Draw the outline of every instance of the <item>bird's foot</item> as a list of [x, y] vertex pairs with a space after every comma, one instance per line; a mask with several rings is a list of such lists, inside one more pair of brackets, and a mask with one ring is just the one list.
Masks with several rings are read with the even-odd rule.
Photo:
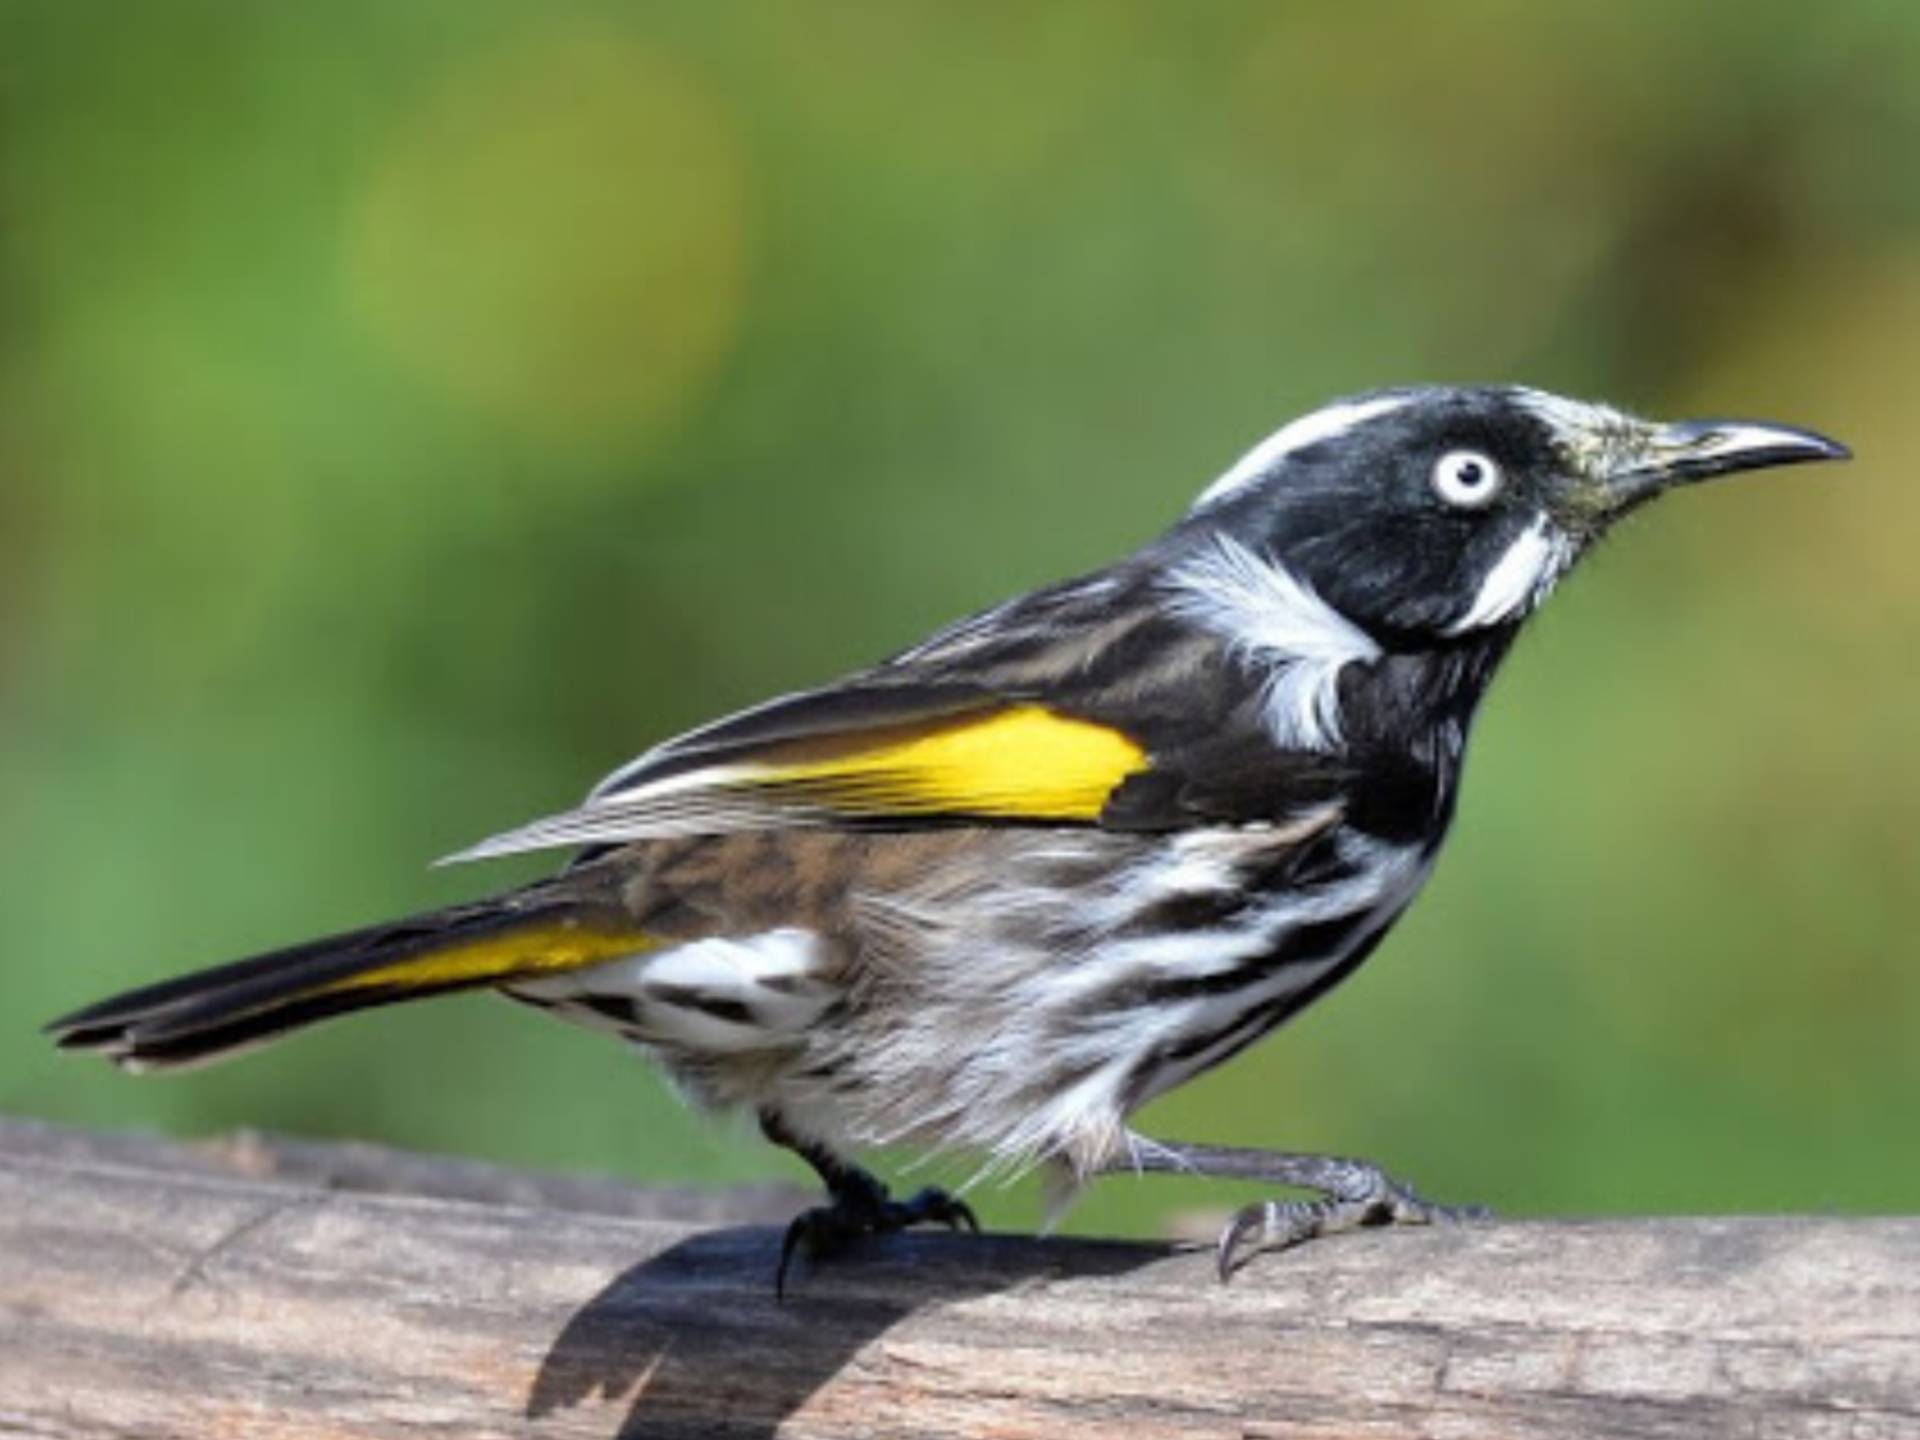
[[885, 1185], [863, 1170], [848, 1169], [833, 1192], [831, 1204], [803, 1211], [791, 1222], [784, 1237], [775, 1278], [776, 1299], [783, 1299], [787, 1277], [794, 1257], [802, 1253], [809, 1263], [833, 1255], [857, 1239], [925, 1224], [943, 1224], [952, 1230], [979, 1231], [978, 1221], [968, 1204], [937, 1188], [925, 1188], [904, 1201], [894, 1200]]
[[1216, 1246], [1217, 1273], [1223, 1283], [1255, 1252], [1288, 1248], [1314, 1238], [1365, 1227], [1456, 1223], [1490, 1219], [1493, 1212], [1483, 1205], [1449, 1206], [1427, 1201], [1406, 1184], [1363, 1161], [1337, 1161], [1338, 1171], [1327, 1175], [1320, 1199], [1256, 1202], [1241, 1209], [1222, 1231]]

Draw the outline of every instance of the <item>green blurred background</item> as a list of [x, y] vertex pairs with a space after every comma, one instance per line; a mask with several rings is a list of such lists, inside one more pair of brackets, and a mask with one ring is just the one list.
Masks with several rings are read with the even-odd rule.
[[[1518, 379], [1664, 414], [1735, 412], [1820, 426], [1856, 446], [1854, 466], [1769, 475], [1671, 501], [1591, 564], [1525, 639], [1484, 713], [1455, 839], [1427, 895], [1358, 978], [1279, 1037], [1153, 1107], [1149, 1132], [1372, 1154], [1439, 1194], [1527, 1211], [1920, 1208], [1920, 977], [1911, 940], [1920, 919], [1920, 589], [1911, 564], [1920, 516], [1920, 8], [1876, 5], [1070, 3], [582, 4], [0, 0], [0, 932], [5, 939], [0, 1109], [85, 1124], [202, 1133], [245, 1124], [681, 1181], [800, 1174], [749, 1130], [685, 1113], [645, 1064], [606, 1041], [479, 996], [361, 1018], [217, 1070], [142, 1082], [50, 1053], [34, 1024], [117, 986], [468, 894], [534, 869], [425, 871], [426, 860], [573, 798], [603, 771], [679, 726], [867, 661], [958, 613], [1112, 557], [1164, 524], [1245, 445], [1336, 392], [1411, 379]], [[1154, 1179], [1104, 1181], [1075, 1213], [1078, 1228], [1142, 1232], [1231, 1191]], [[990, 1224], [1031, 1223], [1032, 1187], [982, 1199]]]

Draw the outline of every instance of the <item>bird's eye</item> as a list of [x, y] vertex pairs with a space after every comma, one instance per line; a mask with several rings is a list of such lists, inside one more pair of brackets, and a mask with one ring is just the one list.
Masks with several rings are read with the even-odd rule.
[[1444, 502], [1457, 508], [1476, 509], [1488, 505], [1499, 495], [1504, 483], [1503, 471], [1494, 460], [1481, 452], [1461, 450], [1446, 453], [1435, 463], [1431, 478], [1433, 489]]

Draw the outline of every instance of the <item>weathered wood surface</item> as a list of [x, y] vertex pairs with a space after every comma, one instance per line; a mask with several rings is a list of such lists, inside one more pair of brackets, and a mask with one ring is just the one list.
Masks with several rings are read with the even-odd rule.
[[0, 1436], [186, 1436], [201, 1440], [344, 1436], [1241, 1437], [1920, 1437], [1920, 1219], [1685, 1219], [1504, 1224], [1349, 1236], [1258, 1260], [1226, 1288], [1212, 1281], [1208, 1256], [1149, 1246], [932, 1234], [890, 1238], [808, 1274], [783, 1305], [770, 1294], [778, 1227], [649, 1218], [648, 1191], [573, 1190], [575, 1182], [515, 1181], [481, 1166], [447, 1187], [434, 1163], [414, 1161], [413, 1181], [468, 1198], [374, 1194], [341, 1186], [393, 1178], [378, 1152], [293, 1147], [291, 1163], [257, 1140], [233, 1154], [0, 1125]]
[[182, 1144], [140, 1134], [83, 1131], [0, 1116], [0, 1157], [42, 1159], [80, 1165], [106, 1164], [287, 1182], [324, 1189], [459, 1200], [701, 1224], [783, 1223], [801, 1208], [816, 1201], [818, 1191], [806, 1185], [770, 1184], [726, 1188], [640, 1187], [608, 1177], [525, 1171], [459, 1157], [417, 1154], [365, 1142], [316, 1142], [246, 1130], [203, 1141]]

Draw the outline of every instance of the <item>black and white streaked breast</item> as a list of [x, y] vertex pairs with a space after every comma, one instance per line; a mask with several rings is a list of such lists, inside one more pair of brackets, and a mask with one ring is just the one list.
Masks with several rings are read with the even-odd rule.
[[[1159, 835], [1009, 828], [863, 839], [797, 831], [753, 843], [835, 847], [849, 865], [835, 898], [811, 909], [807, 925], [753, 925], [763, 912], [723, 905], [711, 918], [729, 931], [514, 987], [516, 997], [618, 1033], [651, 1051], [696, 1099], [722, 1106], [773, 1107], [800, 1133], [851, 1145], [902, 1142], [972, 1151], [1009, 1170], [1052, 1158], [1087, 1172], [1127, 1153], [1127, 1114], [1149, 1099], [1250, 1045], [1351, 970], [1414, 894], [1430, 863], [1430, 846], [1372, 838], [1328, 808], [1281, 827], [1222, 827]], [[676, 843], [689, 851], [748, 842], [737, 838]]]
[[862, 949], [858, 999], [847, 1030], [813, 1037], [808, 1059], [783, 1081], [783, 1106], [859, 1143], [907, 1141], [980, 1150], [1010, 1169], [1053, 1158], [1085, 1173], [1126, 1153], [1130, 1111], [1253, 1043], [1352, 969], [1417, 891], [1431, 862], [1431, 846], [1373, 839], [1326, 811], [1284, 827], [1218, 828], [1151, 837], [1094, 832], [983, 835], [972, 865], [951, 867], [891, 891], [858, 897], [856, 927]]

